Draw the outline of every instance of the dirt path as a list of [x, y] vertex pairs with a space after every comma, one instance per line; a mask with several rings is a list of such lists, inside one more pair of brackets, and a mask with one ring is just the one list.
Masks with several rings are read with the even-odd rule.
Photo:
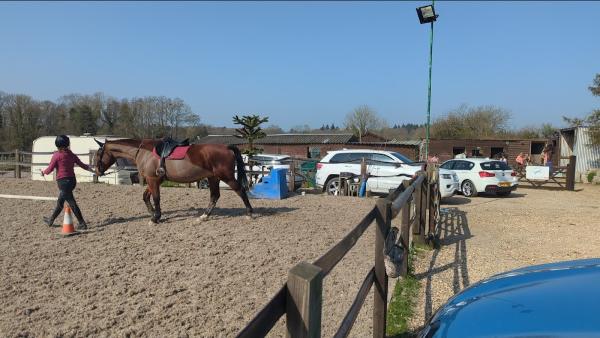
[[[92, 227], [88, 233], [68, 238], [58, 238], [59, 229], [42, 226], [41, 217], [50, 213], [54, 202], [0, 199], [0, 217], [2, 224], [0, 235], [0, 337], [31, 336], [77, 336], [154, 336], [232, 337], [239, 331], [285, 282], [288, 270], [300, 261], [314, 261], [355, 226], [375, 203], [374, 199], [335, 198], [318, 195], [295, 196], [281, 201], [252, 200], [257, 216], [255, 220], [245, 220], [242, 201], [232, 191], [223, 191], [213, 218], [203, 224], [194, 222], [198, 207], [204, 208], [208, 202], [208, 191], [184, 188], [165, 188], [162, 197], [165, 222], [157, 226], [147, 225], [148, 216], [141, 200], [142, 187], [78, 184], [75, 194], [83, 212]], [[373, 234], [371, 229], [324, 282], [323, 336], [332, 336], [349, 306], [373, 260]], [[46, 196], [56, 196], [55, 183], [0, 178], [0, 193]], [[360, 337], [371, 335], [372, 298], [370, 295], [351, 335]], [[280, 322], [271, 336], [285, 336], [284, 327]]]
[[520, 189], [509, 198], [479, 197], [470, 200], [462, 197], [453, 197], [443, 205], [446, 209], [441, 230], [442, 246], [440, 250], [431, 251], [416, 260], [415, 272], [421, 283], [418, 308], [411, 324], [412, 328], [417, 329], [450, 297], [469, 285], [497, 273], [529, 265], [584, 258], [600, 257], [600, 245], [597, 240], [600, 226], [600, 186], [581, 185], [576, 188], [584, 190], [575, 192]]

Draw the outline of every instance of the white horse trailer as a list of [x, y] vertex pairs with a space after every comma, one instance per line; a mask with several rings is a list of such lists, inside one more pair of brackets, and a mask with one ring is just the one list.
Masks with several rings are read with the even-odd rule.
[[[36, 180], [47, 181], [56, 179], [56, 173], [43, 177], [40, 171], [46, 168], [49, 164], [53, 153], [57, 150], [54, 143], [56, 136], [44, 136], [38, 138], [33, 141], [32, 152], [31, 174], [32, 180]], [[119, 169], [114, 165], [106, 171], [110, 174], [98, 177], [98, 182], [119, 185], [137, 183], [137, 170], [133, 164], [126, 160], [118, 159], [116, 165]], [[70, 140], [70, 149], [84, 163], [92, 165], [93, 155], [99, 148], [94, 138], [101, 142], [108, 140], [113, 140], [118, 138], [99, 136], [69, 136]], [[93, 182], [94, 174], [84, 170], [76, 165], [74, 171], [78, 182]]]

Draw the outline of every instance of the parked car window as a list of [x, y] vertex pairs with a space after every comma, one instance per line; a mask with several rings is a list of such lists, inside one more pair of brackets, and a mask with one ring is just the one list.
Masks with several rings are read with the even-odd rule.
[[332, 163], [345, 163], [349, 162], [349, 153], [340, 153], [336, 154], [331, 158], [329, 162]]
[[409, 164], [414, 162], [405, 156], [401, 154], [396, 152], [392, 152], [391, 155], [397, 158], [403, 163]]
[[492, 161], [490, 162], [482, 162], [480, 165], [483, 170], [511, 170], [507, 163], [500, 161]]
[[452, 167], [455, 162], [456, 161], [448, 161], [444, 163], [440, 166], [440, 168], [445, 169], [452, 169]]
[[369, 160], [371, 155], [372, 154], [362, 153], [349, 153], [349, 162], [361, 164], [362, 158], [365, 158], [365, 160]]
[[369, 164], [377, 165], [394, 166], [397, 162], [389, 156], [383, 154], [373, 153], [375, 154], [370, 154], [370, 159], [372, 163]]
[[467, 161], [456, 161], [453, 167], [453, 170], [470, 170], [474, 167], [474, 163]]

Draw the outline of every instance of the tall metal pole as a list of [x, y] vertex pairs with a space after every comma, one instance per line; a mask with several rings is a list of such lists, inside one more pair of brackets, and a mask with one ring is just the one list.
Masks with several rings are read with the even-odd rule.
[[[429, 70], [428, 93], [427, 117], [426, 128], [426, 133], [425, 156], [425, 161], [428, 161], [429, 157], [430, 132], [430, 123], [431, 101], [431, 93], [432, 71], [432, 55], [433, 47], [434, 27], [434, 23], [432, 20], [431, 25], [430, 42], [429, 65]], [[432, 0], [432, 7], [434, 4], [435, 0]]]

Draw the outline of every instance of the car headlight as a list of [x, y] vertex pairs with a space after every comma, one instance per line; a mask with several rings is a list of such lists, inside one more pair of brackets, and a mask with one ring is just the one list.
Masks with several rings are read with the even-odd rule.
[[441, 174], [441, 177], [444, 179], [451, 179], [452, 177], [452, 175], [450, 174]]

